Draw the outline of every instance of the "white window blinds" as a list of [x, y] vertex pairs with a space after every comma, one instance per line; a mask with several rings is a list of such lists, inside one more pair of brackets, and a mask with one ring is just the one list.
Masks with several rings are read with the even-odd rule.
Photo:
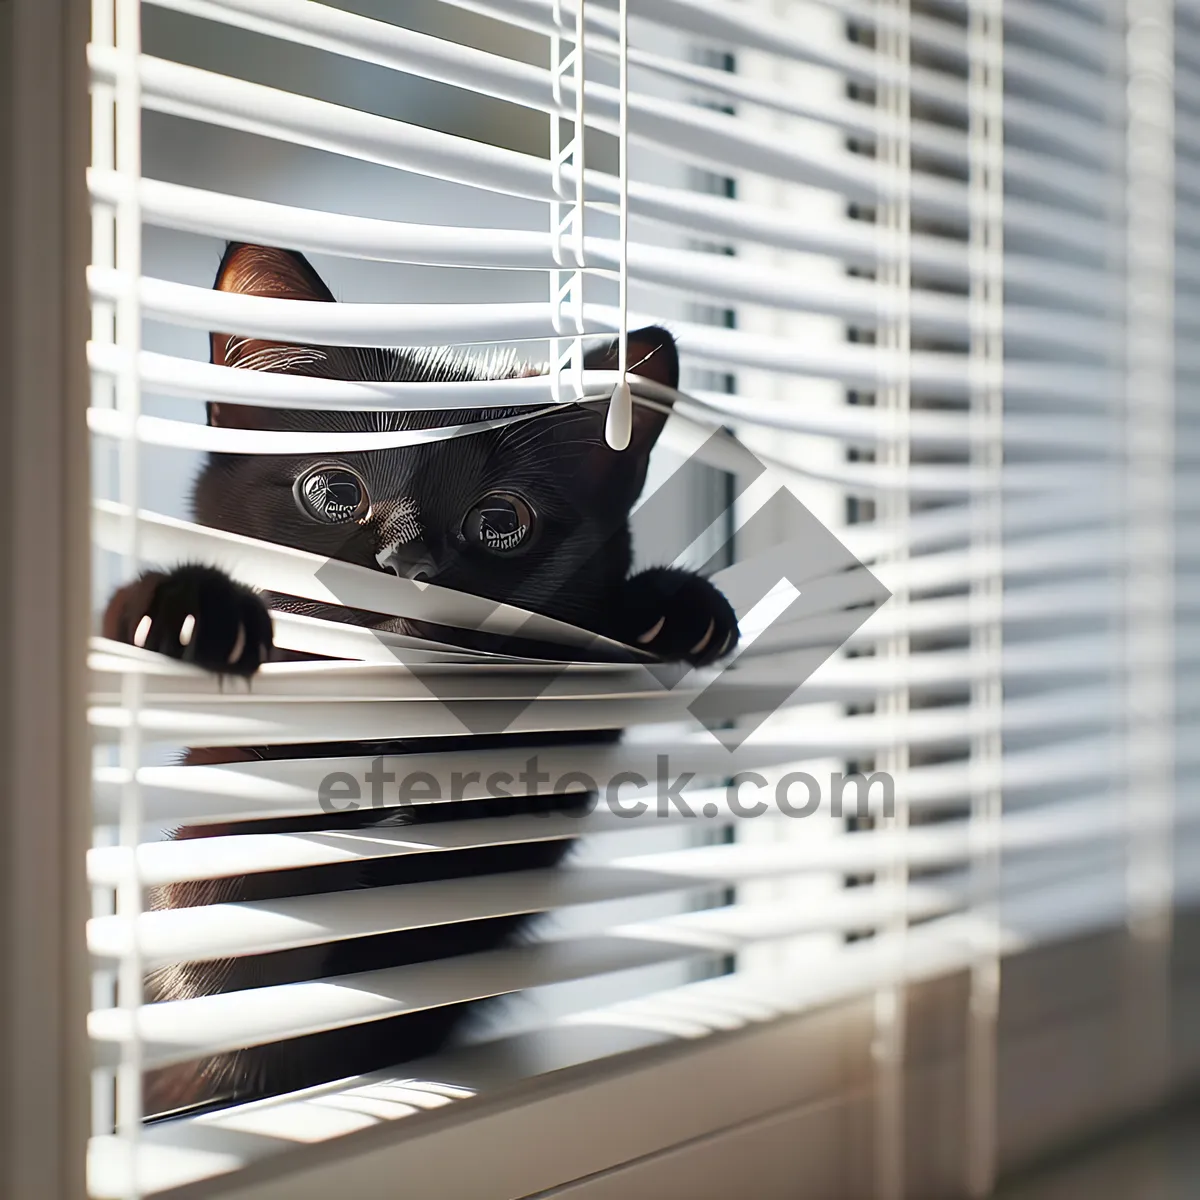
[[[525, 642], [507, 655], [276, 610], [275, 645], [317, 660], [268, 663], [247, 687], [100, 637], [90, 652], [95, 841], [91, 851], [94, 1087], [89, 1186], [97, 1200], [163, 1195], [315, 1195], [405, 1126], [441, 1134], [444, 1194], [525, 1196], [766, 1112], [736, 1090], [669, 1119], [607, 1113], [583, 1152], [554, 1157], [539, 1140], [480, 1153], [496, 1189], [467, 1184], [466, 1112], [521, 1112], [555, 1089], [684, 1045], [712, 1073], [729, 1047], [792, 1016], [868, 1000], [872, 1043], [870, 1194], [902, 1197], [913, 1120], [905, 1095], [913, 988], [934, 979], [965, 978], [964, 1184], [985, 1195], [1003, 1154], [1001, 997], [1008, 964], [1100, 931], [1130, 928], [1149, 1048], [1140, 1057], [1150, 1095], [1168, 1086], [1171, 920], [1200, 893], [1193, 781], [1194, 602], [1187, 464], [1196, 451], [1189, 338], [1200, 290], [1194, 234], [1200, 15], [1184, 4], [1090, 0], [629, 0], [437, 0], [403, 7], [259, 0], [95, 0], [89, 57], [93, 99], [92, 387], [94, 606], [147, 566], [204, 561], [256, 589]], [[606, 403], [608, 443], [628, 442], [625, 386], [639, 405], [675, 401], [633, 524], [639, 561], [707, 567], [738, 609], [744, 645], [725, 670], [647, 669], [648, 656], [547, 616], [194, 523], [186, 493], [202, 455], [354, 454], [476, 434], [509, 405], [533, 411], [586, 397]], [[304, 1090], [146, 1124], [145, 1078], [170, 1066], [519, 992], [451, 1052]], [[373, 971], [148, 1001], [146, 973], [393, 935], [525, 916], [546, 916], [521, 943]], [[205, 335], [218, 330], [320, 346], [463, 346], [549, 365], [547, 374], [460, 383], [376, 382], [276, 374], [211, 365]], [[279, 747], [420, 738], [380, 768], [471, 818], [350, 830], [320, 817], [373, 797], [368, 751], [180, 766], [180, 747]], [[416, 859], [411, 883], [151, 910], [148, 890], [246, 875]], [[479, 422], [414, 431], [323, 434], [208, 427], [201, 404], [212, 400], [267, 409], [480, 410]], [[226, 240], [310, 254], [333, 284], [337, 305], [217, 293], [209, 285]], [[623, 353], [609, 371], [584, 370], [585, 340], [661, 322], [676, 336], [684, 372], [678, 395], [640, 377]], [[438, 857], [577, 840], [558, 866], [439, 875]], [[791, 495], [855, 557], [790, 579], [788, 550], [808, 527]], [[808, 1043], [776, 1066], [834, 1097], [850, 1087]], [[585, 813], [507, 805], [493, 775], [533, 794], [592, 796]], [[745, 563], [778, 560], [781, 588], [765, 598], [742, 589]], [[171, 841], [163, 830], [235, 824], [238, 832]], [[776, 1083], [761, 1051], [745, 1050], [765, 1096]], [[820, 793], [802, 819], [803, 771]], [[314, 817], [302, 832], [268, 823]]]

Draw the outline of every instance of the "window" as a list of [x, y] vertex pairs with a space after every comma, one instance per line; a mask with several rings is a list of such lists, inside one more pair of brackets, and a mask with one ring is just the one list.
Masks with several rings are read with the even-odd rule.
[[[1189, 5], [1007, 0], [644, 0], [628, 18], [612, 0], [437, 0], [405, 6], [275, 0], [95, 0], [88, 63], [92, 88], [90, 405], [94, 610], [147, 563], [213, 561], [252, 587], [459, 628], [517, 630], [547, 651], [502, 658], [447, 642], [276, 613], [277, 645], [333, 661], [271, 664], [246, 689], [104, 638], [90, 647], [91, 819], [34, 735], [33, 717], [79, 759], [83, 612], [67, 609], [72, 567], [30, 545], [19, 505], [5, 528], [29, 574], [13, 584], [14, 643], [65, 629], [52, 687], [16, 656], [11, 677], [37, 698], [6, 732], [16, 782], [57, 797], [43, 817], [14, 823], [39, 851], [12, 873], [9, 896], [38, 898], [35, 931], [47, 945], [81, 922], [43, 891], [89, 826], [92, 1117], [87, 1184], [93, 1197], [373, 1195], [399, 1177], [414, 1194], [579, 1196], [729, 1194], [753, 1167], [764, 1195], [985, 1195], [997, 1173], [1195, 1079], [1196, 877], [1192, 803], [1189, 501], [1194, 80], [1200, 21]], [[676, 335], [684, 373], [632, 521], [638, 562], [702, 566], [736, 603], [745, 640], [733, 664], [703, 674], [650, 670], [561, 622], [194, 523], [188, 491], [206, 453], [281, 454], [295, 433], [206, 426], [202, 402], [377, 407], [536, 406], [613, 393], [622, 371], [583, 371], [581, 339], [658, 322]], [[293, 1092], [145, 1121], [144, 1076], [167, 1065], [504, 996], [439, 1055]], [[187, 999], [145, 1000], [147, 970], [509, 918], [542, 913], [534, 940], [352, 976], [319, 974]], [[550, 373], [477, 383], [374, 383], [281, 376], [208, 364], [208, 332], [227, 327], [299, 343], [474, 345], [550, 363]], [[420, 882], [149, 911], [145, 889], [239, 874], [406, 860]], [[623, 818], [604, 794], [584, 816], [488, 806], [487, 773], [519, 770], [534, 751], [551, 778], [643, 776], [644, 817]], [[227, 238], [304, 251], [339, 302], [328, 309], [210, 289]], [[334, 801], [365, 802], [374, 757], [392, 774], [432, 778], [439, 803], [477, 802], [470, 819], [354, 832], [319, 825]], [[417, 749], [181, 766], [178, 749], [419, 737]], [[16, 386], [14, 486], [80, 457], [83, 434], [38, 426]], [[439, 875], [435, 858], [579, 838], [558, 866]], [[69, 427], [80, 383], [29, 360], [14, 326], [12, 360]], [[170, 841], [175, 826], [299, 817], [317, 824]], [[48, 511], [67, 545], [85, 510], [69, 470]], [[71, 292], [37, 300], [71, 347]], [[656, 814], [661, 772], [688, 779], [669, 817]], [[848, 557], [795, 553], [817, 525]], [[23, 54], [36, 28], [7, 16], [7, 53]], [[786, 815], [809, 777], [819, 792], [815, 813]], [[72, 181], [46, 168], [45, 191], [71, 207]], [[83, 1075], [64, 1041], [60, 1094]], [[766, 594], [747, 565], [766, 562], [782, 577]], [[35, 985], [71, 997], [71, 966]], [[355, 453], [395, 436], [384, 426], [357, 436]], [[28, 165], [34, 150], [18, 137], [5, 153]], [[14, 95], [37, 96], [41, 80], [18, 76]], [[630, 377], [640, 402], [667, 395]], [[737, 815], [761, 791], [766, 813]], [[620, 725], [615, 745], [588, 735]]]

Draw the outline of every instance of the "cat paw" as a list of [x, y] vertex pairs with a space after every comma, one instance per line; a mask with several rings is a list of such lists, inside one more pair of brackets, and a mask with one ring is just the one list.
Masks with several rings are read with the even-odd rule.
[[724, 595], [709, 581], [691, 572], [669, 568], [659, 568], [642, 572], [625, 582], [622, 600], [621, 640], [655, 655], [665, 661], [683, 661], [699, 666], [707, 665], [729, 654], [738, 643], [739, 633], [736, 614]]
[[106, 636], [200, 666], [215, 673], [250, 676], [273, 654], [273, 637], [270, 617], [263, 599], [251, 589], [237, 583], [218, 569], [200, 566], [182, 566], [168, 573], [148, 573], [115, 595], [104, 620]]

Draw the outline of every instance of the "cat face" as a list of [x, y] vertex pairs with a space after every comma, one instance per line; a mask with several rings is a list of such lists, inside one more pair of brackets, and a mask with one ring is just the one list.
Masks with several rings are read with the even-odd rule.
[[[665, 421], [664, 414], [636, 406], [632, 441], [626, 451], [613, 451], [604, 443], [604, 404], [575, 405], [478, 434], [416, 446], [359, 453], [306, 456], [211, 455], [193, 497], [197, 519], [218, 528], [502, 601], [602, 632], [615, 595], [632, 565], [627, 517], [645, 482], [649, 455]], [[224, 334], [211, 335], [212, 360], [220, 365], [331, 378], [388, 381], [465, 381], [536, 373], [509, 361], [497, 367], [449, 352], [294, 346]], [[395, 413], [266, 409], [216, 402], [209, 405], [209, 423], [226, 427], [324, 432], [383, 431], [463, 424], [522, 414], [520, 409]], [[216, 280], [218, 290], [332, 303], [331, 294], [304, 258], [292, 252], [235, 244], [228, 247]], [[678, 383], [678, 358], [670, 334], [655, 326], [630, 334], [630, 370], [674, 389]], [[588, 368], [611, 369], [617, 365], [613, 343], [587, 355]]]

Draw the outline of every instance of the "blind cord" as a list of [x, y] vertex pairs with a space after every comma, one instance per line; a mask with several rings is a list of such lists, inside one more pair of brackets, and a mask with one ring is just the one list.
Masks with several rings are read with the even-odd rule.
[[632, 432], [632, 398], [626, 376], [628, 369], [628, 176], [628, 23], [627, 0], [620, 0], [619, 15], [619, 274], [618, 368], [619, 379], [610, 401], [605, 428], [606, 442], [612, 449], [622, 450], [628, 447]]

